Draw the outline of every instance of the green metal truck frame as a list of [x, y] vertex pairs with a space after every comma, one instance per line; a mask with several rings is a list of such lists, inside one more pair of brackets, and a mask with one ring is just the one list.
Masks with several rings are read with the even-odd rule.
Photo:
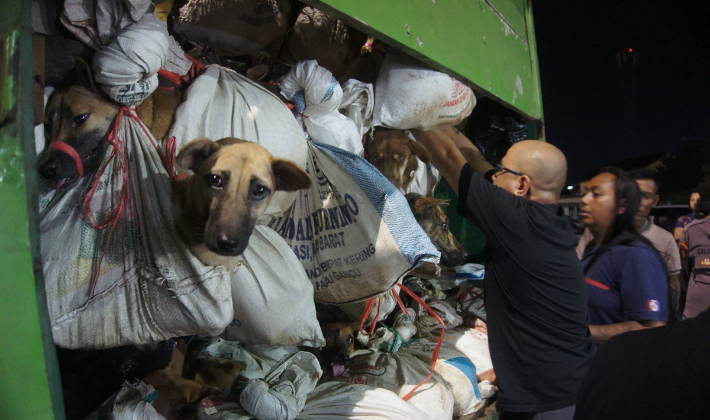
[[[64, 419], [60, 380], [48, 317], [39, 249], [37, 202], [39, 180], [35, 168], [32, 93], [33, 80], [32, 55], [31, 0], [0, 0], [0, 173], [0, 290], [0, 419]], [[543, 114], [531, 4], [530, 0], [304, 0], [310, 4], [468, 84], [481, 96], [492, 98], [530, 121], [542, 122]]]

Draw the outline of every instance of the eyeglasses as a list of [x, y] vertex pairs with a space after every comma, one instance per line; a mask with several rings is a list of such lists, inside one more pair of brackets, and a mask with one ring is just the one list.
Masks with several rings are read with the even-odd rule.
[[495, 164], [495, 171], [494, 176], [498, 177], [502, 175], [507, 172], [517, 176], [523, 176], [524, 174], [505, 167], [501, 165], [497, 164], [496, 166]]

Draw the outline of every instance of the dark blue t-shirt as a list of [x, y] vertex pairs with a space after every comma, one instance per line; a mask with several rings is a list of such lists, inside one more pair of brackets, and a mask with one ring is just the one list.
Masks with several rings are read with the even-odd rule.
[[[648, 320], [667, 321], [668, 307], [667, 280], [663, 263], [657, 253], [648, 245], [642, 242], [633, 242], [629, 244], [621, 244], [610, 247], [594, 264], [587, 272], [586, 276], [590, 323], [592, 325], [602, 325], [618, 323], [631, 320], [642, 321]], [[595, 246], [587, 250], [582, 259], [582, 264], [585, 269], [599, 248]]]

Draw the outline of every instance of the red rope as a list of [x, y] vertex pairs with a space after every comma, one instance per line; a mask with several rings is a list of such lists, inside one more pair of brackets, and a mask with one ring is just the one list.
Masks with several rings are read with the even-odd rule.
[[367, 320], [369, 314], [374, 305], [376, 297], [374, 297], [368, 300], [368, 301], [362, 317], [361, 320], [359, 328], [359, 332], [364, 335], [366, 334], [363, 330], [364, 325]]
[[[91, 291], [91, 298], [95, 297], [95, 291], [101, 271], [101, 266], [109, 245], [112, 236], [120, 220], [124, 218], [131, 205], [129, 191], [129, 163], [127, 155], [125, 142], [119, 137], [118, 132], [124, 116], [132, 119], [137, 122], [160, 157], [162, 162], [171, 178], [176, 179], [187, 176], [186, 174], [177, 175], [174, 166], [176, 148], [174, 136], [167, 141], [167, 156], [163, 157], [153, 137], [137, 115], [133, 107], [122, 107], [119, 111], [107, 140], [113, 149], [109, 158], [101, 168], [84, 200], [83, 217], [91, 227], [99, 230], [110, 229], [99, 260]], [[103, 175], [111, 163], [115, 158], [119, 159], [118, 169], [110, 183], [121, 181], [121, 188], [118, 195], [118, 204], [106, 216], [103, 221], [99, 222], [91, 209], [91, 205]]]
[[407, 314], [408, 313], [405, 306], [398, 293], [393, 289], [392, 288], [391, 291], [395, 298], [397, 302], [399, 307], [403, 313]]
[[382, 298], [378, 296], [377, 301], [378, 305], [377, 307], [377, 311], [374, 319], [371, 325], [371, 328], [369, 333], [371, 337], [374, 334], [379, 317], [381, 312], [382, 302]]
[[411, 297], [418, 302], [433, 316], [442, 324], [442, 329], [441, 334], [432, 356], [432, 363], [431, 370], [427, 378], [410, 391], [408, 394], [403, 397], [403, 401], [408, 401], [412, 397], [416, 390], [431, 379], [433, 375], [440, 350], [443, 343], [444, 335], [444, 329], [445, 325], [442, 319], [418, 296], [404, 286], [400, 285], [401, 289], [407, 293]]
[[163, 163], [168, 173], [169, 177], [173, 180], [183, 180], [189, 177], [186, 173], [178, 174], [176, 169], [177, 147], [177, 142], [175, 136], [172, 136], [167, 140], [166, 145], [165, 157]]
[[55, 149], [65, 153], [71, 157], [74, 160], [79, 178], [83, 178], [84, 174], [84, 169], [83, 164], [81, 158], [76, 150], [68, 144], [60, 140], [54, 140], [49, 144], [49, 149]]

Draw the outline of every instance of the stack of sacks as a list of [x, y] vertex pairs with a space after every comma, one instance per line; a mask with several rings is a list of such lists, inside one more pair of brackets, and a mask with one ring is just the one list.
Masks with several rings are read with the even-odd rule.
[[[65, 192], [45, 191], [40, 198], [41, 250], [50, 317], [55, 343], [67, 348], [101, 348], [153, 342], [176, 336], [196, 334], [217, 335], [231, 324], [225, 335], [230, 338], [262, 343], [320, 345], [324, 341], [315, 317], [312, 285], [295, 256], [284, 240], [263, 226], [258, 228], [238, 270], [203, 266], [175, 234], [169, 177], [161, 158], [163, 148], [134, 117], [133, 110], [124, 110], [116, 123], [117, 149], [110, 147], [99, 171], [81, 180], [72, 190]], [[178, 108], [170, 135], [175, 137], [178, 148], [197, 137], [221, 138], [236, 137], [262, 144], [276, 156], [288, 158], [305, 168], [307, 147], [303, 132], [289, 110], [278, 97], [234, 72], [217, 66], [209, 66], [185, 93], [185, 100]], [[111, 49], [112, 56], [149, 64], [163, 62], [164, 48], [152, 48], [153, 38], [137, 36], [153, 18], [138, 13], [141, 21], [110, 38], [123, 48]], [[266, 211], [266, 217], [275, 217], [290, 209], [296, 195], [278, 191]], [[103, 68], [102, 77], [108, 79], [115, 75], [110, 68]], [[66, 242], [79, 244], [78, 248], [66, 249]], [[95, 219], [84, 218], [85, 206]], [[146, 44], [122, 41], [144, 39]], [[120, 156], [130, 156], [131, 160], [121, 161]], [[284, 279], [283, 272], [292, 273]]]

